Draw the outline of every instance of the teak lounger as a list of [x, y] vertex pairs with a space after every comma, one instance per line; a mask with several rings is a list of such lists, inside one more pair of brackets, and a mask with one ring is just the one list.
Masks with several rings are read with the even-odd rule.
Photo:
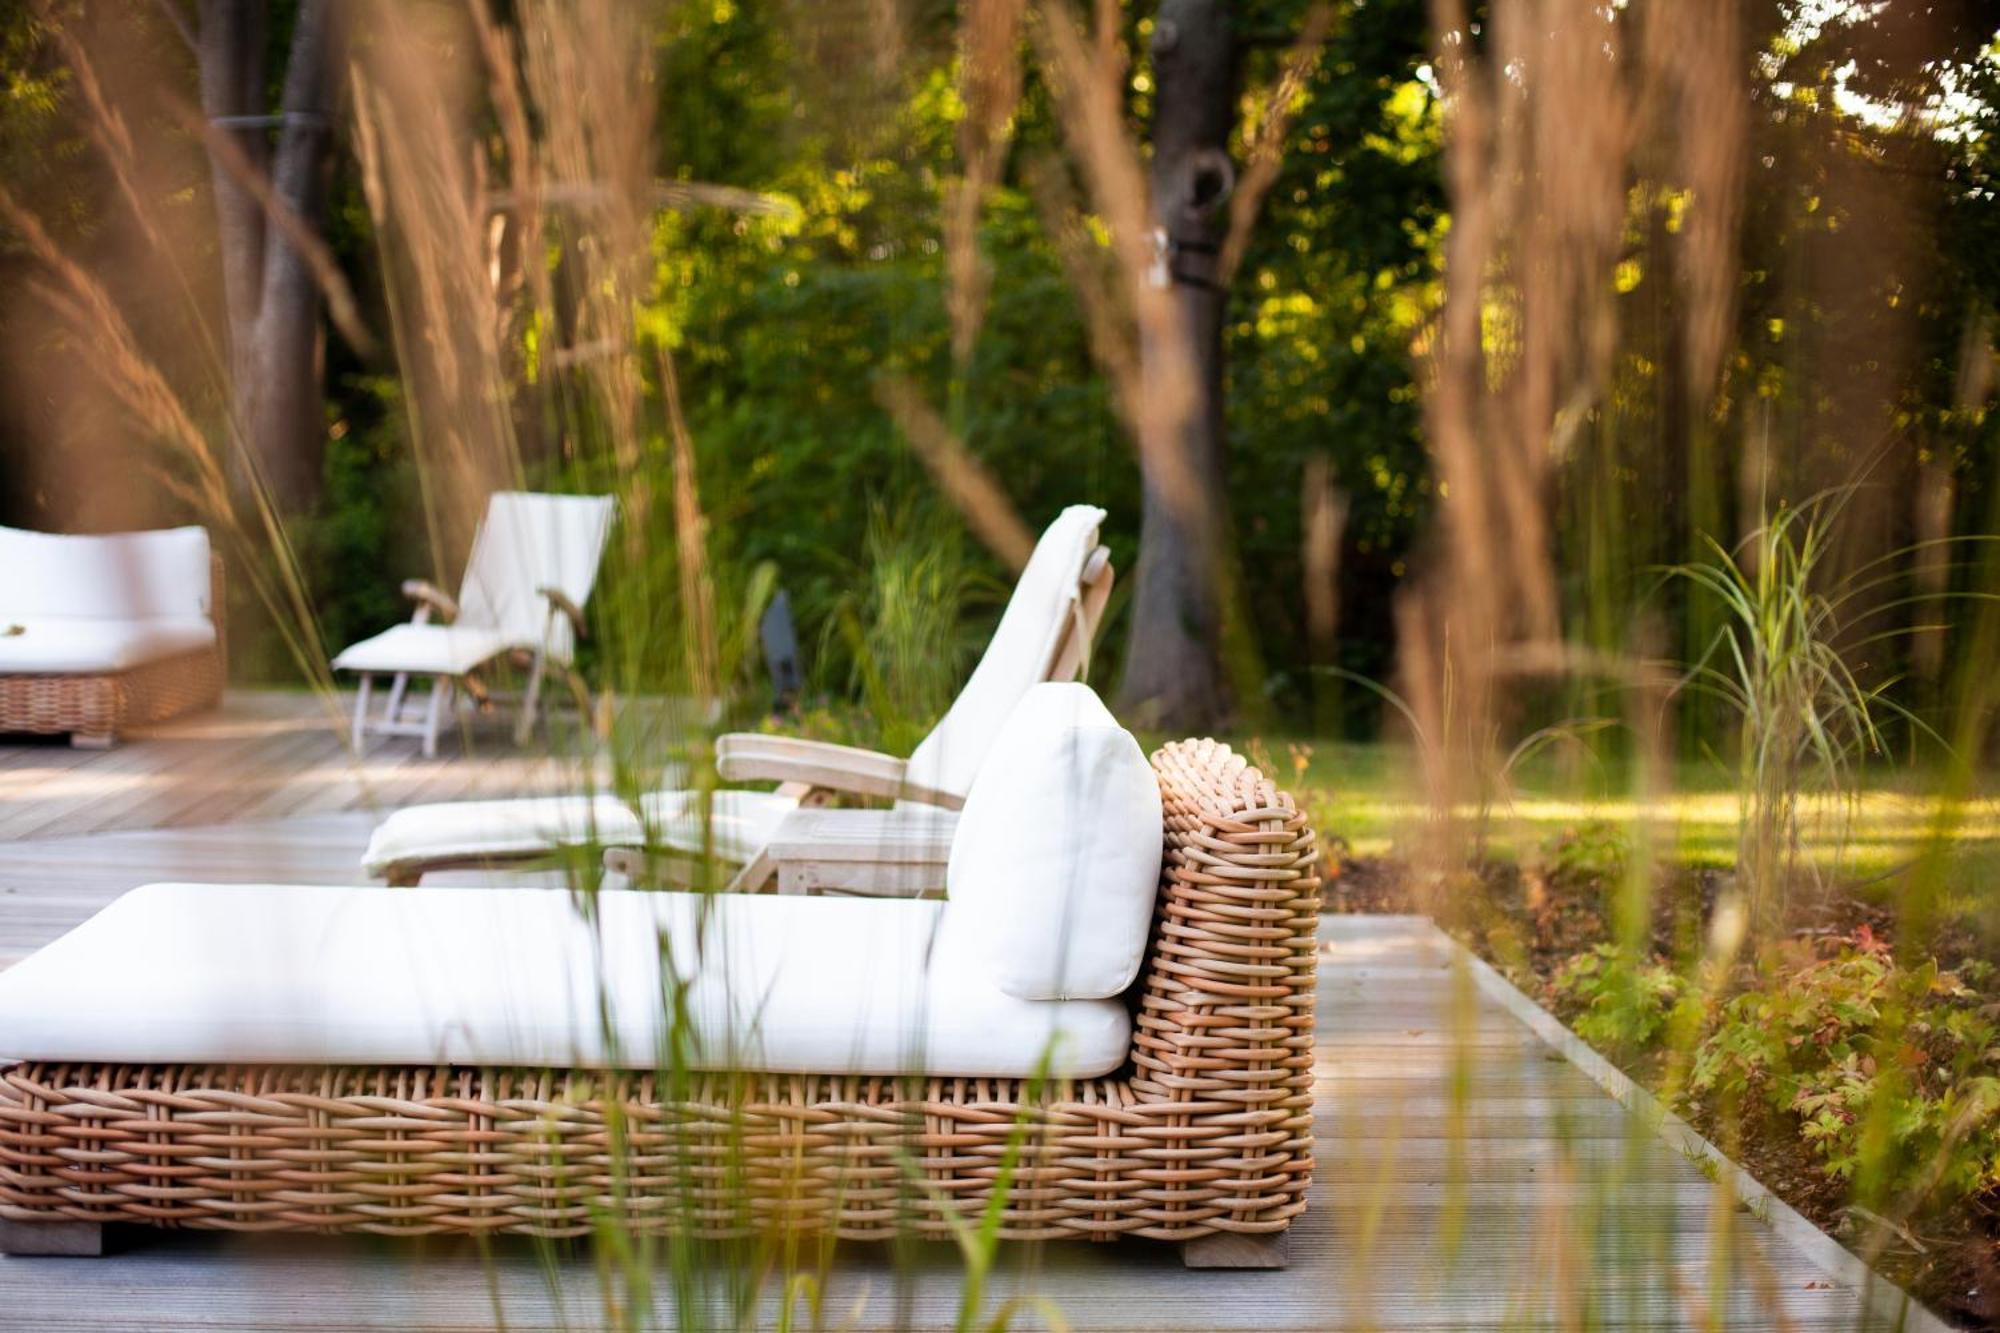
[[[433, 757], [457, 687], [498, 661], [511, 658], [527, 669], [515, 731], [517, 745], [532, 735], [548, 668], [567, 668], [586, 629], [584, 609], [593, 589], [614, 513], [611, 497], [500, 492], [493, 494], [474, 540], [456, 600], [425, 580], [406, 580], [401, 592], [417, 605], [412, 619], [345, 648], [330, 663], [335, 670], [359, 675], [352, 725], [352, 744], [359, 753], [370, 733], [421, 737], [424, 756]], [[409, 721], [411, 680], [429, 677], [428, 697], [418, 720]], [[392, 678], [381, 712], [371, 712], [372, 683], [377, 674]]]
[[1115, 577], [1109, 551], [1098, 542], [1105, 510], [1075, 504], [1064, 509], [1041, 535], [981, 659], [947, 711], [907, 758], [814, 740], [758, 733], [725, 734], [715, 743], [717, 770], [726, 782], [774, 781], [776, 790], [725, 789], [706, 793], [673, 788], [647, 793], [635, 805], [605, 793], [426, 804], [399, 809], [377, 826], [362, 860], [363, 871], [393, 884], [412, 885], [439, 870], [518, 869], [566, 861], [565, 852], [581, 847], [611, 848], [613, 868], [644, 879], [685, 875], [688, 860], [709, 856], [739, 868], [732, 887], [756, 890], [773, 876], [772, 838], [796, 809], [846, 795], [895, 801], [905, 817], [880, 823], [874, 832], [900, 846], [907, 872], [898, 886], [905, 892], [931, 887], [943, 867], [926, 859], [945, 820], [938, 813], [958, 808], [1009, 710], [1037, 682], [1071, 680], [1083, 670]]
[[[709, 1236], [815, 1231], [853, 1239], [950, 1235], [950, 1221], [984, 1209], [1012, 1143], [1020, 1153], [1000, 1222], [1006, 1238], [1176, 1241], [1191, 1264], [1270, 1267], [1281, 1263], [1285, 1231], [1304, 1209], [1313, 1162], [1311, 1104], [1319, 876], [1314, 837], [1292, 799], [1220, 743], [1172, 743], [1151, 756], [1165, 841], [1148, 930], [1140, 882], [1135, 981], [1104, 999], [1049, 1002], [1085, 1006], [1097, 1032], [1127, 1033], [1098, 1076], [1036, 1079], [852, 1072], [698, 1073], [417, 1064], [358, 1066], [30, 1060], [0, 1072], [0, 1247], [15, 1253], [94, 1252], [106, 1222], [249, 1231], [586, 1235], [605, 1221], [636, 1230]], [[706, 901], [767, 917], [843, 911], [840, 899], [711, 894]], [[460, 912], [495, 890], [304, 889], [300, 892], [364, 894]], [[879, 919], [961, 909], [956, 876], [951, 903], [849, 899]], [[701, 895], [625, 893], [618, 910], [687, 915]], [[563, 909], [559, 895], [521, 889], [523, 912]]]

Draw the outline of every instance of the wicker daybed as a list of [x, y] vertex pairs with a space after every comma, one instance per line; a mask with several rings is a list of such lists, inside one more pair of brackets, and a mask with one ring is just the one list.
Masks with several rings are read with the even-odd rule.
[[159, 721], [218, 703], [226, 674], [221, 564], [201, 527], [96, 536], [0, 530], [0, 733], [69, 734], [77, 746], [104, 747], [125, 727]]
[[[1319, 877], [1314, 836], [1293, 801], [1221, 743], [1186, 740], [1152, 755], [1166, 845], [1136, 980], [1122, 996], [1130, 1034], [1122, 1065], [1106, 1076], [1053, 1080], [718, 1072], [685, 1074], [459, 1066], [297, 1067], [32, 1061], [0, 1072], [0, 1247], [16, 1252], [93, 1252], [104, 1222], [252, 1231], [587, 1234], [607, 1219], [632, 1229], [712, 1236], [809, 1230], [857, 1239], [950, 1235], [949, 1217], [983, 1209], [1014, 1140], [1020, 1153], [1000, 1225], [1006, 1238], [1184, 1241], [1189, 1262], [1267, 1267], [1282, 1262], [1283, 1233], [1303, 1210], [1313, 1164], [1311, 1103]], [[352, 893], [448, 895], [452, 890], [376, 889]], [[838, 902], [757, 896], [750, 904]], [[870, 910], [917, 910], [921, 904], [876, 902]], [[0, 1048], [10, 1039], [0, 1006]]]

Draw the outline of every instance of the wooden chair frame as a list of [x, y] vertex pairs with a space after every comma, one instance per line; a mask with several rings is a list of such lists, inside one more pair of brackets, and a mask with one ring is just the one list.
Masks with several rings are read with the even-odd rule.
[[[369, 734], [419, 736], [425, 758], [435, 757], [441, 728], [455, 713], [455, 695], [460, 686], [487, 698], [497, 697], [474, 686], [478, 672], [496, 659], [490, 659], [462, 675], [406, 671], [392, 673], [360, 672], [351, 726], [351, 745], [360, 753]], [[584, 610], [557, 589], [541, 586], [535, 590], [547, 602], [542, 643], [530, 651], [516, 649], [507, 654], [528, 671], [514, 731], [515, 744], [524, 745], [532, 735], [539, 715], [540, 697], [548, 670], [547, 640], [559, 614], [569, 621], [578, 642], [588, 636]], [[408, 580], [402, 584], [402, 593], [417, 604], [410, 624], [429, 624], [435, 612], [448, 623], [459, 614], [456, 601], [426, 580]], [[409, 687], [413, 677], [429, 677], [426, 701], [415, 720], [407, 716], [412, 704]], [[390, 675], [390, 685], [380, 715], [371, 716], [373, 684], [377, 674]], [[586, 717], [589, 709], [588, 694], [572, 671], [569, 685]]]
[[[962, 796], [909, 783], [906, 759], [862, 748], [763, 733], [730, 733], [717, 738], [716, 770], [726, 782], [774, 781], [779, 792], [807, 806], [827, 803], [842, 796], [917, 801], [953, 810], [963, 805]], [[1066, 682], [1086, 671], [1091, 647], [1116, 577], [1107, 547], [1097, 546], [1083, 564], [1071, 612], [1040, 679]], [[379, 873], [389, 884], [407, 886], [418, 884], [426, 873], [457, 869], [525, 870], [562, 863], [561, 854], [544, 850], [415, 858], [390, 865]], [[687, 856], [672, 848], [611, 846], [605, 853], [606, 868], [637, 881], [677, 880], [674, 864]], [[746, 892], [768, 886], [776, 875], [776, 861], [762, 854], [740, 868], [728, 887]]]

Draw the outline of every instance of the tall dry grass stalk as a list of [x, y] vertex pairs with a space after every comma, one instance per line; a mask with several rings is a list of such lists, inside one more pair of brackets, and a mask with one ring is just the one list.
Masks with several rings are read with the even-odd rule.
[[[722, 692], [722, 645], [693, 445], [682, 411], [672, 349], [641, 330], [638, 313], [654, 293], [654, 218], [661, 204], [766, 207], [764, 199], [691, 185], [671, 189], [654, 179], [654, 10], [645, 5], [528, 3], [502, 23], [482, 0], [461, 11], [380, 4], [379, 39], [360, 52], [355, 73], [356, 135], [370, 205], [377, 222], [400, 344], [410, 365], [412, 433], [439, 551], [463, 551], [488, 492], [555, 468], [575, 470], [617, 490], [623, 568], [640, 572], [655, 564], [657, 526], [671, 523], [682, 632], [662, 635], [651, 615], [634, 606], [633, 624], [656, 628], [624, 661], [634, 671], [664, 650], [694, 696], [714, 700]], [[652, 464], [663, 457], [673, 476], [668, 513], [656, 515]], [[499, 131], [489, 139], [478, 131], [481, 114], [490, 114]]]
[[974, 0], [965, 7], [959, 34], [960, 92], [965, 111], [958, 125], [957, 144], [962, 174], [945, 189], [943, 224], [952, 353], [955, 366], [962, 375], [969, 363], [983, 320], [992, 278], [990, 267], [979, 254], [978, 227], [986, 195], [1000, 178], [1024, 81], [1019, 55], [1027, 0]]
[[1334, 11], [1329, 3], [1315, 3], [1307, 12], [1298, 35], [1286, 53], [1279, 75], [1260, 99], [1251, 120], [1244, 166], [1228, 202], [1228, 225], [1218, 258], [1216, 282], [1227, 289], [1241, 264], [1262, 205], [1278, 179], [1284, 154], [1307, 85], [1334, 24]]
[[1626, 246], [1633, 186], [1657, 145], [1673, 145], [1674, 177], [1688, 193], [1686, 240], [1678, 257], [1690, 358], [1705, 410], [1731, 323], [1747, 126], [1747, 77], [1734, 7], [1721, 0], [1623, 10], [1532, 0], [1505, 0], [1490, 7], [1482, 33], [1460, 0], [1435, 0], [1432, 7], [1446, 128], [1445, 178], [1452, 223], [1446, 242], [1441, 310], [1420, 341], [1425, 394], [1425, 435], [1438, 481], [1440, 531], [1435, 563], [1403, 596], [1396, 616], [1403, 691], [1431, 737], [1423, 783], [1444, 840], [1432, 844], [1436, 871], [1455, 857], [1450, 812], [1495, 779], [1510, 679], [1534, 662], [1570, 670], [1556, 574], [1552, 504], [1557, 475], [1578, 432], [1603, 401], [1618, 344], [1614, 270]]
[[999, 480], [965, 445], [925, 399], [921, 391], [906, 378], [891, 375], [877, 382], [876, 396], [928, 470], [939, 489], [961, 511], [973, 533], [1013, 571], [1024, 569], [1035, 545], [1035, 534], [1022, 519]]
[[[375, 36], [358, 46], [352, 73], [353, 141], [382, 259], [385, 289], [404, 379], [410, 439], [422, 488], [434, 561], [463, 559], [490, 492], [519, 485], [523, 470], [510, 408], [512, 312], [499, 305], [489, 240], [491, 164], [471, 147], [482, 93], [475, 64], [451, 54], [472, 48], [477, 35], [470, 15], [444, 6], [412, 7], [382, 3], [369, 7], [359, 26]], [[454, 586], [455, 568], [436, 569], [441, 586]]]
[[[1198, 403], [1199, 370], [1183, 326], [1184, 316], [1167, 285], [1154, 281], [1156, 221], [1141, 150], [1126, 124], [1123, 95], [1128, 68], [1117, 7], [1100, 3], [1088, 33], [1067, 4], [1057, 0], [1039, 9], [1029, 27], [1044, 75], [1055, 94], [1069, 156], [1081, 178], [1091, 213], [1109, 234], [1108, 265], [1070, 265], [1091, 325], [1101, 368], [1109, 376], [1144, 467], [1168, 503], [1197, 523], [1205, 510], [1195, 494], [1204, 481], [1193, 474], [1177, 440]], [[1061, 225], [1056, 234], [1078, 236], [1081, 226]], [[1151, 357], [1138, 354], [1141, 343], [1155, 350]]]

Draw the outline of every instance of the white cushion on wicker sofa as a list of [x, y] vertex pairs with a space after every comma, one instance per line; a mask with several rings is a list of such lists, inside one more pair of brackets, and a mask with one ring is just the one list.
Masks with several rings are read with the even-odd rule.
[[215, 625], [203, 618], [156, 618], [140, 620], [82, 619], [39, 617], [11, 618], [0, 610], [0, 673], [31, 674], [88, 674], [120, 672], [159, 659], [215, 647]]
[[1093, 690], [1081, 683], [1041, 683], [1026, 691], [1009, 716], [971, 788], [955, 832], [946, 876], [950, 905], [939, 943], [940, 964], [979, 972], [1008, 994], [1029, 1000], [1097, 999], [1120, 995], [1140, 968], [1157, 893], [1163, 846], [1162, 806], [1157, 778], [1136, 739], [1118, 723]]
[[[926, 901], [607, 891], [596, 896], [597, 928], [587, 924], [567, 895], [540, 889], [415, 889], [177, 884], [135, 889], [62, 938], [0, 975], [0, 1055], [29, 1059], [159, 1063], [452, 1064], [584, 1067], [657, 1066], [668, 1029], [660, 939], [677, 975], [689, 979], [690, 1065], [781, 1072], [1023, 1076], [1038, 1072], [1053, 1044], [1053, 1071], [1081, 1077], [1112, 1071], [1127, 1057], [1130, 1017], [1120, 1001], [1021, 1001], [970, 971], [928, 965], [940, 904]], [[608, 1035], [598, 1021], [600, 994], [611, 1020]]]
[[[377, 876], [408, 860], [433, 860], [442, 846], [467, 860], [532, 854], [557, 847], [592, 843], [632, 847], [649, 842], [692, 853], [701, 853], [705, 826], [697, 792], [665, 791], [642, 796], [639, 812], [614, 795], [601, 794], [428, 804], [396, 811], [374, 830], [362, 863], [367, 873]], [[775, 792], [731, 789], [712, 791], [705, 827], [718, 859], [744, 863], [755, 856], [799, 803]]]
[[216, 633], [210, 614], [211, 580], [209, 540], [201, 527], [102, 535], [51, 534], [0, 527], [0, 674], [94, 674], [119, 672], [164, 658], [215, 647]]
[[129, 621], [208, 619], [211, 614], [210, 544], [204, 528], [192, 527], [102, 535], [51, 534], [0, 527], [0, 625], [42, 618]]

